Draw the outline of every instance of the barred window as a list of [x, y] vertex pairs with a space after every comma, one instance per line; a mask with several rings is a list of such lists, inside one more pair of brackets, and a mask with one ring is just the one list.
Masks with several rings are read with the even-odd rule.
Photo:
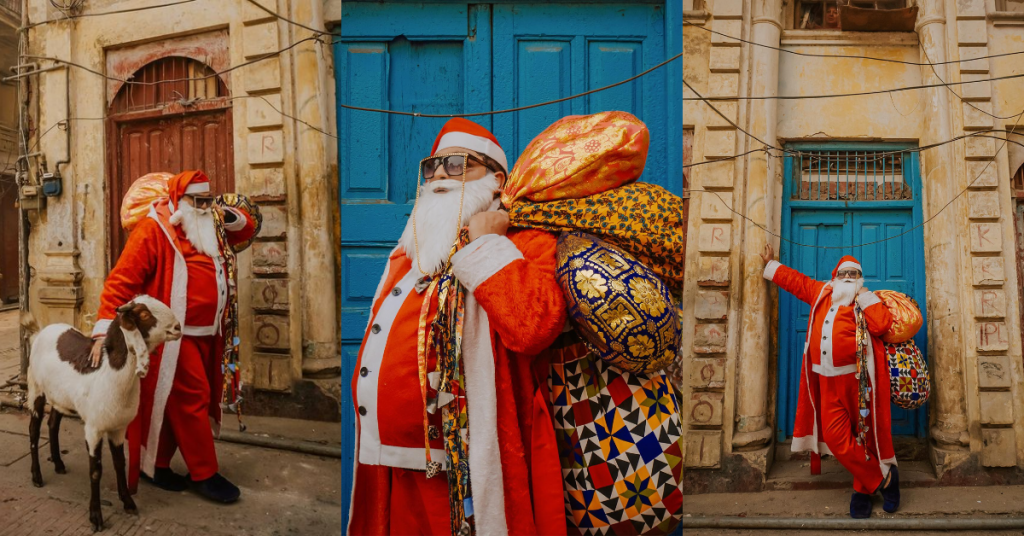
[[913, 199], [914, 194], [905, 173], [909, 164], [910, 152], [880, 151], [803, 151], [798, 155], [793, 156], [793, 185], [791, 198], [795, 200], [826, 201], [889, 201]]
[[[794, 29], [841, 29], [839, 13], [839, 3], [834, 0], [800, 0], [796, 3]], [[857, 8], [886, 10], [899, 9], [909, 7], [909, 0], [853, 0], [848, 2], [844, 1], [843, 6], [851, 6]]]

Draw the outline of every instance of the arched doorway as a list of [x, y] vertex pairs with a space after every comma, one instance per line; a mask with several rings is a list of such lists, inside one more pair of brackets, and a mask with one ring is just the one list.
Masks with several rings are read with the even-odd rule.
[[225, 82], [206, 64], [188, 57], [172, 56], [150, 62], [136, 71], [129, 82], [122, 85], [110, 104], [107, 120], [109, 252], [109, 266], [113, 267], [127, 240], [127, 235], [121, 227], [119, 219], [120, 205], [125, 193], [135, 179], [148, 173], [162, 171], [174, 173], [190, 169], [201, 169], [209, 176], [214, 193], [230, 192], [234, 189], [233, 142], [231, 102]]

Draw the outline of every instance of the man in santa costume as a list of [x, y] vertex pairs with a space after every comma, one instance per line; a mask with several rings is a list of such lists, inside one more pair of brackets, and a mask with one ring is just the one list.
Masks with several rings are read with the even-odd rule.
[[[405, 535], [564, 535], [566, 530], [560, 466], [545, 393], [534, 370], [532, 357], [548, 347], [560, 335], [567, 318], [563, 295], [556, 280], [556, 236], [545, 231], [508, 229], [508, 215], [497, 208], [496, 194], [507, 176], [507, 158], [493, 135], [482, 126], [459, 117], [448, 122], [438, 134], [429, 157], [420, 162], [424, 183], [412, 216], [389, 259], [376, 293], [352, 382], [357, 420], [355, 473], [348, 535]], [[464, 389], [454, 394], [439, 386], [437, 356], [429, 331], [439, 314], [438, 278], [455, 277], [465, 292], [461, 345]], [[464, 401], [466, 412], [455, 437], [446, 435], [453, 426], [443, 424], [442, 409], [455, 406]], [[468, 443], [467, 457], [448, 467], [452, 438]], [[460, 228], [468, 225], [468, 237], [460, 239]], [[469, 481], [450, 478], [454, 469]], [[451, 256], [456, 241], [464, 246]]]
[[[254, 219], [246, 211], [214, 205], [209, 179], [202, 171], [188, 171], [170, 178], [168, 185], [169, 196], [153, 204], [148, 216], [133, 229], [118, 262], [106, 280], [94, 330], [93, 364], [98, 366], [102, 339], [116, 313], [116, 307], [141, 294], [149, 294], [168, 304], [183, 325], [183, 338], [166, 344], [151, 357], [149, 372], [142, 381], [138, 414], [128, 430], [129, 457], [129, 487], [135, 491], [140, 471], [156, 486], [174, 492], [192, 487], [206, 498], [226, 504], [238, 500], [240, 490], [219, 473], [213, 433], [219, 433], [223, 375], [222, 362], [225, 346], [225, 310], [231, 306], [229, 300], [238, 299], [229, 284], [225, 259], [213, 212], [218, 210], [229, 245], [248, 241], [256, 231]], [[182, 476], [169, 469], [175, 450], [180, 451], [190, 474]]]
[[[899, 481], [891, 435], [889, 382], [887, 360], [880, 336], [888, 331], [893, 321], [890, 312], [877, 296], [864, 287], [861, 265], [853, 256], [843, 256], [833, 271], [831, 281], [818, 282], [774, 260], [771, 245], [766, 245], [762, 257], [765, 264], [764, 277], [811, 306], [807, 339], [805, 343], [792, 447], [793, 452], [811, 451], [816, 454], [831, 454], [854, 476], [850, 510], [851, 518], [868, 518], [872, 508], [871, 495], [880, 491], [884, 500], [883, 509], [892, 514], [899, 506]], [[859, 347], [857, 339], [859, 321], [866, 340], [866, 346]], [[859, 350], [865, 357], [858, 367]]]

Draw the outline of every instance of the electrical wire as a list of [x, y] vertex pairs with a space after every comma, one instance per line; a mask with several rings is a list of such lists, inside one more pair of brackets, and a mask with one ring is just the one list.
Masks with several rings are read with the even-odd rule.
[[683, 97], [682, 101], [692, 101], [705, 100], [709, 101], [768, 100], [804, 100], [864, 96], [916, 90], [947, 86], [999, 81], [1024, 77], [1024, 73], [978, 80], [954, 82], [935, 84], [928, 84], [889, 89], [864, 92], [836, 94], [794, 96], [763, 96], [709, 97], [705, 99], [690, 97]]
[[309, 26], [287, 18], [272, 10], [264, 6], [255, 0], [246, 0], [250, 3], [267, 13], [279, 19], [288, 23], [308, 30], [320, 35], [328, 35], [336, 37], [341, 37], [341, 33], [334, 33], [323, 30], [318, 30]]
[[628, 79], [606, 86], [563, 98], [521, 107], [494, 111], [458, 114], [425, 114], [421, 113], [359, 107], [343, 104], [339, 107], [353, 110], [428, 118], [449, 118], [483, 116], [515, 112], [567, 101], [616, 87], [623, 84], [631, 82], [682, 57], [684, 53], [680, 53]]
[[935, 66], [966, 62], [1024, 54], [1024, 51], [1019, 51], [989, 55], [968, 59], [951, 60], [940, 62], [920, 62], [856, 55], [834, 54], [820, 54], [800, 52], [770, 45], [755, 42], [722, 33], [685, 20], [684, 24], [698, 28], [704, 31], [747, 44], [777, 51], [802, 57], [845, 59], [856, 59], [916, 66]]
[[194, 2], [196, 0], [182, 0], [177, 2], [148, 6], [139, 7], [96, 13], [67, 14], [64, 8], [56, 7], [65, 13], [65, 18], [46, 20], [30, 24], [20, 29], [25, 30], [50, 23], [89, 17], [94, 17], [142, 11], [159, 8], [168, 7]]

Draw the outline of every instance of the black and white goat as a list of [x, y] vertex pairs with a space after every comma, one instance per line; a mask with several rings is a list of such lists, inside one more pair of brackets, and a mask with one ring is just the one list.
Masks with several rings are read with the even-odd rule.
[[52, 408], [48, 422], [51, 457], [58, 475], [67, 471], [61, 459], [58, 434], [63, 414], [76, 413], [82, 418], [89, 459], [89, 469], [91, 484], [90, 519], [94, 532], [104, 529], [99, 497], [103, 438], [109, 442], [117, 481], [118, 493], [126, 512], [137, 513], [137, 508], [129, 492], [126, 479], [124, 445], [126, 429], [137, 413], [140, 394], [140, 380], [148, 371], [150, 353], [162, 343], [179, 339], [182, 334], [180, 322], [166, 305], [153, 297], [142, 295], [119, 308], [105, 338], [100, 365], [94, 368], [91, 363], [92, 339], [66, 324], [53, 324], [39, 331], [36, 321], [27, 315], [23, 323], [30, 332], [38, 332], [33, 339], [27, 378], [29, 406], [32, 412], [30, 427], [31, 469], [33, 485], [43, 486], [38, 454], [39, 434], [45, 406], [48, 400]]

